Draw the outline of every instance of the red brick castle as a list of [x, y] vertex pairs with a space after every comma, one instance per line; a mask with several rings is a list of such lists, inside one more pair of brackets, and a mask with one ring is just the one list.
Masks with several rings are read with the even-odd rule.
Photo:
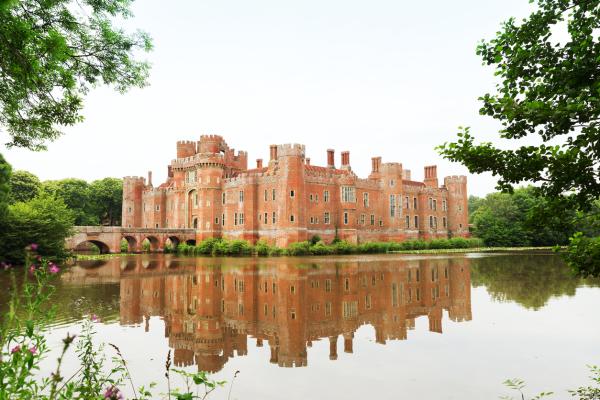
[[381, 157], [372, 157], [372, 170], [367, 179], [360, 178], [351, 171], [349, 151], [341, 152], [341, 166], [337, 168], [334, 162], [334, 150], [327, 150], [327, 167], [313, 166], [305, 155], [305, 146], [296, 144], [270, 145], [270, 161], [264, 166], [262, 159], [256, 160], [256, 168], [248, 169], [246, 152], [231, 150], [220, 135], [203, 135], [198, 142], [182, 141], [177, 143], [177, 156], [168, 167], [168, 177], [166, 182], [157, 187], [153, 186], [150, 172], [147, 180], [141, 177], [124, 177], [122, 227], [137, 228], [195, 228], [197, 241], [212, 237], [239, 238], [254, 242], [260, 239], [283, 247], [293, 242], [308, 240], [316, 234], [328, 243], [336, 237], [355, 243], [371, 241], [442, 238], [468, 235], [467, 181], [465, 176], [449, 176], [444, 178], [444, 184], [439, 186], [436, 166], [426, 166], [424, 183], [411, 180], [411, 171], [404, 169], [401, 163], [381, 163]]

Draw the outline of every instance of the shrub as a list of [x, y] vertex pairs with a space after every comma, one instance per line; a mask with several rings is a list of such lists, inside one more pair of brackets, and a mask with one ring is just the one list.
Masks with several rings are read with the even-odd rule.
[[127, 253], [129, 250], [128, 242], [127, 240], [123, 238], [120, 243], [120, 252], [123, 253]]
[[318, 235], [313, 235], [310, 239], [310, 243], [311, 245], [315, 245], [322, 240], [320, 236]]
[[318, 241], [317, 243], [310, 247], [310, 250], [311, 254], [318, 255], [325, 255], [332, 254], [334, 250], [331, 246], [326, 245], [323, 241]]
[[200, 242], [196, 247], [197, 247], [197, 254], [209, 255], [213, 253], [213, 249], [215, 245], [215, 244], [219, 242], [219, 239], [215, 238], [209, 238], [205, 240]]
[[338, 254], [350, 254], [356, 252], [357, 248], [356, 246], [346, 241], [341, 240], [343, 241], [336, 242], [334, 245], [335, 253]]
[[216, 241], [215, 241], [212, 247], [212, 251], [211, 254], [214, 255], [225, 255], [228, 253], [229, 249], [228, 243], [222, 240], [218, 240]]
[[412, 249], [417, 250], [423, 250], [428, 248], [428, 242], [423, 240], [414, 240], [412, 243]]
[[451, 248], [449, 241], [446, 239], [432, 239], [428, 244], [428, 248], [431, 249], [447, 249]]
[[452, 248], [467, 248], [471, 247], [471, 245], [470, 241], [464, 238], [460, 237], [454, 237], [448, 240], [451, 247]]
[[288, 246], [288, 251], [289, 255], [293, 256], [308, 255], [311, 253], [310, 248], [310, 244], [307, 240], [302, 242], [297, 242], [292, 244]]
[[256, 243], [255, 248], [256, 254], [259, 256], [268, 256], [270, 253], [271, 249], [267, 242], [261, 239]]
[[253, 249], [249, 242], [243, 240], [235, 239], [237, 240], [227, 241], [227, 255], [234, 255], [238, 256], [243, 255], [250, 255]]

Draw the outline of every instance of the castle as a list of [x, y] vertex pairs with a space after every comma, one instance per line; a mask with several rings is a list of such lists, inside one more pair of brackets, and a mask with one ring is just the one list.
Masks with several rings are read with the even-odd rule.
[[151, 171], [147, 180], [141, 177], [124, 177], [122, 226], [129, 228], [191, 228], [196, 230], [196, 241], [217, 237], [248, 240], [253, 243], [261, 239], [281, 247], [317, 236], [330, 243], [335, 237], [354, 243], [373, 241], [402, 241], [408, 239], [429, 239], [468, 235], [467, 185], [465, 176], [449, 176], [444, 178], [444, 185], [439, 185], [436, 166], [425, 166], [425, 180], [421, 182], [411, 180], [411, 171], [403, 168], [402, 163], [382, 163], [381, 157], [372, 157], [372, 171], [366, 179], [360, 178], [351, 170], [349, 151], [341, 152], [341, 167], [335, 167], [334, 150], [327, 150], [327, 167], [313, 166], [305, 155], [305, 146], [297, 144], [270, 145], [270, 161], [265, 166], [262, 159], [256, 159], [256, 168], [248, 169], [248, 153], [231, 149], [220, 135], [202, 135], [199, 141], [177, 141], [177, 156], [168, 167], [168, 180], [159, 186], [153, 187]]

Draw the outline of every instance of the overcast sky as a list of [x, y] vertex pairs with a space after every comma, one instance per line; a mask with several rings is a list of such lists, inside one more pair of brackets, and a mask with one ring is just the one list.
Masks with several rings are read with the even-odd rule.
[[[268, 159], [270, 144], [303, 143], [313, 164], [325, 165], [327, 147], [336, 149], [336, 165], [340, 165], [340, 151], [349, 150], [353, 170], [363, 178], [370, 172], [371, 156], [382, 156], [383, 162], [394, 161], [413, 171], [413, 179], [422, 179], [424, 165], [437, 164], [439, 177], [468, 173], [464, 167], [442, 160], [433, 147], [454, 138], [458, 126], [470, 126], [478, 138], [495, 140], [499, 126], [495, 121], [478, 115], [478, 96], [494, 89], [493, 70], [483, 66], [474, 49], [480, 39], [491, 38], [509, 16], [525, 17], [531, 10], [528, 0], [456, 0], [452, 1], [364, 0], [196, 0], [181, 1], [137, 0], [133, 8], [136, 17], [127, 24], [146, 31], [153, 37], [155, 50], [145, 56], [153, 64], [149, 87], [121, 95], [108, 88], [98, 88], [87, 96], [83, 123], [64, 130], [66, 134], [42, 153], [0, 148], [14, 168], [30, 170], [43, 180], [74, 177], [92, 180], [108, 176], [144, 175], [152, 169], [155, 185], [165, 180], [167, 164], [175, 157], [176, 140], [197, 140], [201, 134], [222, 134], [231, 148], [249, 151], [249, 167], [254, 167], [256, 158]], [[494, 190], [495, 179], [489, 175], [469, 176], [469, 191], [479, 196]], [[6, 134], [0, 132], [2, 143], [7, 141]]]

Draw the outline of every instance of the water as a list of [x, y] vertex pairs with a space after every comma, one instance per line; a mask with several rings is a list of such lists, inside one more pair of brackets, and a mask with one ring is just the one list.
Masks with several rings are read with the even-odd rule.
[[[66, 333], [80, 331], [79, 321], [91, 312], [100, 315], [102, 322], [97, 324], [98, 339], [118, 345], [127, 359], [138, 386], [154, 380], [164, 392], [164, 363], [168, 350], [172, 349], [175, 366], [193, 371], [199, 368], [213, 373], [215, 378], [230, 381], [235, 371], [240, 370], [230, 398], [239, 399], [492, 399], [510, 392], [502, 386], [503, 379], [517, 377], [527, 380], [530, 395], [546, 389], [556, 391], [556, 398], [570, 398], [565, 390], [588, 383], [586, 364], [600, 364], [600, 281], [573, 278], [558, 256], [538, 254], [468, 255], [448, 256], [411, 256], [395, 255], [288, 258], [191, 258], [162, 255], [143, 255], [80, 263], [62, 275], [55, 298], [58, 311], [57, 320], [49, 330], [49, 342], [57, 347]], [[50, 372], [54, 357], [48, 357], [41, 374]], [[210, 398], [227, 399], [228, 386]], [[0, 275], [0, 282], [6, 287], [7, 275]], [[67, 369], [76, 365], [69, 359]]]

